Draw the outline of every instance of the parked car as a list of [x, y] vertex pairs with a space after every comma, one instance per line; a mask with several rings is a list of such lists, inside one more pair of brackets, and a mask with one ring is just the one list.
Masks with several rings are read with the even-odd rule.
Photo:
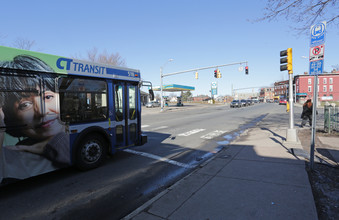
[[246, 106], [248, 105], [246, 100], [244, 99], [242, 99], [241, 102], [241, 106], [247, 107]]
[[231, 108], [237, 108], [241, 107], [241, 103], [240, 100], [233, 100], [230, 105]]
[[152, 102], [148, 102], [146, 105], [147, 108], [159, 107], [160, 105], [161, 104], [157, 101], [150, 101]]
[[247, 105], [249, 106], [254, 104], [252, 100], [246, 100]]
[[287, 104], [287, 100], [285, 99], [280, 99], [279, 101], [279, 105], [286, 105]]

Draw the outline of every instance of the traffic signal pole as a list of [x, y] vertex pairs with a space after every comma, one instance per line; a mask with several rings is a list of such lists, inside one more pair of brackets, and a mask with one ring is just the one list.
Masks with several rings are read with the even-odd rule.
[[281, 51], [280, 52], [280, 57], [282, 57], [280, 60], [280, 64], [285, 64], [280, 66], [280, 71], [283, 71], [288, 70], [289, 78], [289, 101], [288, 99], [289, 105], [289, 128], [287, 129], [286, 140], [288, 142], [295, 143], [299, 142], [297, 137], [297, 133], [295, 128], [294, 127], [294, 111], [293, 90], [293, 76], [292, 55], [292, 48], [288, 48], [287, 50]]
[[294, 107], [293, 109], [294, 104], [293, 97], [293, 74], [291, 73], [289, 73], [289, 107], [290, 107], [289, 111], [290, 115], [289, 120], [289, 129], [294, 129], [294, 117], [293, 112], [294, 114]]
[[160, 84], [161, 96], [161, 111], [163, 111], [164, 104], [163, 101], [163, 78], [169, 76], [185, 73], [190, 72], [195, 72], [201, 70], [216, 68], [227, 66], [235, 65], [240, 64], [246, 64], [246, 67], [248, 63], [247, 61], [243, 61], [243, 62], [232, 63], [228, 64], [224, 64], [215, 66], [211, 66], [199, 68], [187, 70], [170, 73], [164, 74], [163, 75], [162, 68], [160, 68], [160, 78], [161, 86]]

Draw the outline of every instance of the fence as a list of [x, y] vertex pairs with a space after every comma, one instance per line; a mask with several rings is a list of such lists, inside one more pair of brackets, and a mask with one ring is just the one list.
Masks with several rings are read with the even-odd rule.
[[328, 105], [330, 106], [324, 106], [324, 128], [325, 132], [331, 133], [332, 132], [339, 132], [339, 107], [332, 106]]

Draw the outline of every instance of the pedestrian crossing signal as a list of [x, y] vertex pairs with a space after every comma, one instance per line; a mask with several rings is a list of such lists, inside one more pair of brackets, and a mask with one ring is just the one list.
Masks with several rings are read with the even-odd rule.
[[291, 74], [293, 73], [292, 58], [292, 48], [288, 48], [287, 50], [281, 51], [280, 52], [280, 64], [285, 64], [280, 66], [280, 71], [283, 71], [288, 70], [289, 74]]

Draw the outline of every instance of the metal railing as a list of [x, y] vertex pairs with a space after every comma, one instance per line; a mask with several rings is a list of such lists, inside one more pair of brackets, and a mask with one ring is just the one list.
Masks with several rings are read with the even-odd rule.
[[334, 106], [328, 105], [329, 106], [324, 106], [324, 128], [325, 132], [330, 133], [335, 132], [339, 132], [339, 108], [338, 106]]

